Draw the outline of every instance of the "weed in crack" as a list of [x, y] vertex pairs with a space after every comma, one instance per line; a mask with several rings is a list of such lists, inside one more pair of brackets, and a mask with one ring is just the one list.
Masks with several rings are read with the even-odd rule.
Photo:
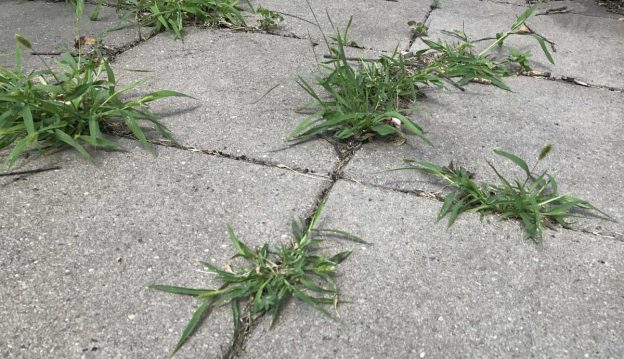
[[5, 160], [7, 170], [22, 155], [30, 150], [49, 151], [65, 148], [72, 148], [85, 158], [93, 162], [93, 157], [84, 146], [107, 149], [121, 149], [120, 145], [105, 136], [105, 129], [118, 127], [121, 122], [147, 150], [155, 154], [143, 131], [139, 126], [139, 121], [145, 120], [154, 125], [166, 139], [174, 141], [170, 132], [146, 106], [150, 102], [170, 96], [187, 96], [177, 92], [165, 90], [150, 93], [140, 98], [126, 101], [121, 98], [142, 83], [132, 83], [122, 88], [118, 88], [114, 73], [107, 60], [80, 56], [75, 57], [64, 53], [58, 63], [59, 70], [44, 70], [25, 72], [22, 63], [22, 46], [31, 49], [30, 41], [16, 34], [16, 67], [14, 71], [0, 66], [0, 150], [12, 147]]
[[459, 44], [451, 44], [446, 42], [421, 39], [429, 48], [418, 52], [416, 57], [421, 56], [431, 50], [435, 51], [435, 60], [430, 66], [436, 67], [439, 72], [450, 78], [459, 78], [458, 85], [462, 86], [470, 82], [481, 82], [490, 83], [504, 90], [511, 90], [502, 80], [503, 77], [513, 74], [512, 65], [517, 65], [524, 71], [532, 71], [528, 59], [532, 54], [528, 52], [523, 52], [510, 47], [506, 47], [510, 54], [508, 58], [500, 60], [488, 55], [492, 49], [504, 46], [504, 41], [511, 35], [530, 36], [536, 39], [549, 62], [555, 63], [546, 45], [546, 39], [529, 28], [525, 23], [538, 6], [533, 5], [519, 15], [512, 25], [509, 30], [497, 34], [495, 41], [478, 54], [472, 52], [474, 44], [463, 31], [456, 30], [444, 32], [461, 40]]
[[[473, 81], [490, 83], [505, 90], [511, 90], [501, 79], [513, 73], [512, 65], [518, 66], [524, 71], [531, 71], [528, 59], [531, 54], [510, 48], [510, 55], [507, 59], [499, 60], [488, 55], [493, 48], [503, 46], [505, 40], [511, 35], [529, 35], [536, 39], [549, 60], [553, 62], [543, 37], [528, 28], [525, 23], [535, 10], [534, 5], [519, 15], [508, 31], [498, 33], [495, 41], [478, 54], [471, 52], [474, 45], [462, 31], [448, 32], [463, 41], [459, 45], [423, 39], [428, 48], [407, 56], [399, 53], [396, 48], [390, 56], [384, 55], [377, 59], [348, 58], [344, 49], [349, 45], [348, 34], [352, 19], [348, 23], [343, 33], [335, 28], [328, 14], [329, 20], [336, 33], [331, 42], [323, 35], [326, 46], [330, 53], [329, 60], [318, 64], [320, 75], [314, 76], [312, 81], [300, 75], [297, 82], [313, 100], [301, 108], [314, 113], [301, 122], [286, 138], [290, 141], [301, 141], [328, 134], [341, 141], [354, 140], [363, 142], [376, 137], [399, 136], [404, 138], [406, 134], [413, 134], [430, 144], [421, 127], [407, 116], [408, 109], [422, 96], [421, 86], [445, 87], [447, 82], [463, 90], [463, 85]], [[425, 27], [415, 22], [409, 22], [415, 35], [423, 35]], [[320, 26], [314, 11], [310, 9], [320, 30]]]
[[337, 266], [350, 255], [351, 251], [344, 251], [329, 257], [318, 253], [318, 246], [328, 237], [336, 237], [350, 240], [360, 243], [366, 243], [362, 239], [343, 231], [331, 229], [317, 229], [316, 225], [324, 203], [320, 203], [308, 226], [301, 220], [292, 222], [292, 231], [294, 239], [291, 245], [282, 245], [272, 249], [268, 244], [253, 250], [239, 240], [228, 224], [228, 233], [236, 252], [235, 256], [244, 259], [248, 266], [234, 266], [226, 265], [226, 269], [221, 269], [209, 263], [201, 264], [214, 273], [223, 284], [217, 289], [196, 289], [166, 285], [152, 284], [149, 288], [176, 294], [193, 296], [201, 300], [201, 304], [184, 330], [171, 355], [175, 354], [185, 343], [214, 308], [229, 304], [231, 308], [234, 322], [235, 339], [241, 328], [240, 306], [244, 305], [248, 312], [244, 317], [250, 319], [257, 315], [271, 313], [271, 326], [276, 322], [283, 304], [290, 298], [296, 298], [310, 305], [328, 318], [338, 320], [322, 305], [332, 305], [336, 307], [340, 302], [338, 289], [333, 279]]
[[302, 108], [315, 111], [295, 128], [287, 138], [291, 141], [299, 141], [325, 134], [330, 134], [335, 138], [342, 141], [347, 140], [365, 141], [377, 136], [383, 137], [393, 135], [405, 136], [404, 127], [407, 132], [418, 136], [429, 143], [421, 127], [406, 116], [402, 108], [416, 100], [421, 94], [417, 84], [440, 84], [440, 79], [425, 72], [415, 74], [409, 71], [406, 60], [398, 54], [397, 48], [390, 56], [383, 56], [377, 60], [369, 61], [359, 60], [359, 67], [352, 65], [353, 60], [346, 55], [345, 49], [348, 45], [348, 31], [352, 22], [351, 18], [343, 32], [336, 30], [333, 45], [325, 36], [325, 43], [330, 53], [331, 60], [318, 64], [321, 75], [314, 76], [314, 83], [322, 88], [323, 93], [317, 91], [310, 81], [299, 75], [297, 83], [313, 98], [312, 102]]
[[[165, 31], [173, 32], [176, 39], [182, 39], [184, 32], [184, 28], [188, 25], [196, 25], [210, 27], [225, 27], [235, 29], [243, 29], [249, 31], [260, 29], [266, 31], [273, 30], [283, 19], [282, 15], [288, 15], [261, 7], [254, 10], [251, 0], [243, 0], [241, 5], [239, 0], [117, 0], [116, 7], [117, 12], [122, 14], [119, 18], [124, 19], [134, 16], [139, 24], [153, 28], [153, 34]], [[258, 23], [258, 28], [248, 27], [243, 10], [249, 10], [259, 16]], [[83, 11], [85, 0], [68, 0], [74, 8], [77, 15]], [[98, 4], [91, 17], [96, 17], [102, 4]]]
[[412, 37], [412, 39], [419, 37], [424, 37], [428, 35], [428, 27], [422, 22], [418, 22], [413, 20], [409, 20], [407, 24], [408, 24]]
[[565, 218], [576, 217], [587, 217], [591, 211], [597, 212], [601, 219], [614, 220], [587, 201], [565, 194], [560, 194], [554, 177], [546, 169], [538, 175], [532, 174], [539, 162], [547, 156], [551, 149], [552, 145], [547, 145], [542, 149], [534, 166], [530, 169], [526, 162], [515, 155], [501, 150], [493, 151], [498, 155], [511, 161], [523, 171], [525, 176], [523, 180], [518, 179], [508, 180], [488, 161], [488, 165], [494, 172], [500, 181], [498, 186], [485, 183], [478, 185], [473, 179], [472, 174], [463, 167], [455, 168], [452, 164], [446, 168], [424, 161], [408, 161], [411, 165], [402, 169], [417, 170], [431, 174], [442, 179], [455, 188], [445, 199], [437, 218], [437, 222], [448, 215], [448, 226], [452, 225], [458, 216], [464, 212], [476, 212], [483, 216], [489, 214], [497, 214], [506, 219], [520, 219], [526, 230], [525, 239], [532, 239], [539, 244], [543, 240], [543, 227], [552, 228], [558, 224], [564, 227], [570, 226]]
[[176, 39], [181, 39], [183, 35], [183, 30], [186, 25], [191, 24], [213, 27], [223, 26], [236, 28], [246, 26], [245, 19], [237, 0], [118, 0], [118, 9], [122, 8], [127, 9], [134, 14], [141, 25], [145, 26], [154, 27], [155, 32], [169, 31], [173, 32]]

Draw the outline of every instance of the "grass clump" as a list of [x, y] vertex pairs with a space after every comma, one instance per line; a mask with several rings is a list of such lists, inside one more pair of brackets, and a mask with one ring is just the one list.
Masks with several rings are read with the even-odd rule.
[[316, 226], [322, 206], [322, 202], [308, 226], [302, 221], [293, 221], [292, 225], [293, 241], [291, 245], [282, 245], [272, 249], [268, 244], [253, 250], [239, 240], [228, 224], [229, 237], [236, 251], [236, 256], [247, 262], [247, 266], [237, 266], [233, 268], [227, 265], [224, 270], [205, 262], [201, 264], [214, 273], [223, 284], [217, 289], [198, 289], [155, 284], [148, 287], [166, 292], [196, 297], [202, 302], [192, 317], [172, 353], [173, 356], [186, 342], [213, 308], [229, 304], [232, 311], [235, 334], [239, 331], [241, 322], [240, 309], [241, 305], [245, 305], [250, 317], [265, 313], [271, 313], [271, 326], [275, 323], [285, 302], [293, 297], [310, 305], [330, 319], [337, 319], [322, 306], [327, 305], [337, 306], [340, 302], [338, 289], [333, 279], [337, 266], [350, 255], [351, 251], [344, 251], [329, 257], [317, 252], [318, 248], [328, 236], [335, 236], [361, 243], [366, 243], [359, 238], [343, 231], [328, 229], [317, 229]]
[[153, 92], [137, 99], [127, 101], [121, 98], [138, 86], [140, 82], [133, 83], [118, 89], [115, 75], [107, 60], [63, 54], [58, 64], [59, 70], [45, 70], [25, 72], [23, 68], [21, 46], [31, 48], [30, 41], [16, 34], [17, 45], [15, 51], [16, 67], [14, 71], [0, 66], [0, 150], [10, 148], [10, 152], [6, 155], [5, 164], [7, 168], [14, 164], [17, 159], [29, 150], [50, 151], [71, 147], [88, 160], [95, 161], [85, 146], [107, 149], [120, 149], [120, 145], [112, 141], [105, 136], [106, 129], [122, 124], [127, 127], [149, 152], [154, 152], [138, 122], [144, 120], [154, 125], [166, 139], [173, 140], [171, 133], [146, 106], [149, 102], [172, 96], [187, 96], [180, 93], [166, 90]]
[[[470, 41], [465, 33], [461, 31], [445, 32], [462, 40], [457, 44], [450, 44], [445, 42], [423, 39], [424, 43], [435, 52], [435, 61], [430, 65], [438, 69], [438, 71], [451, 78], [459, 78], [458, 83], [461, 86], [473, 81], [490, 83], [502, 89], [511, 90], [502, 80], [502, 77], [508, 76], [515, 72], [511, 69], [511, 65], [517, 65], [525, 71], [530, 71], [531, 67], [527, 58], [531, 57], [531, 52], [522, 52], [516, 49], [508, 47], [510, 54], [508, 58], [500, 60], [488, 55], [494, 48], [503, 47], [506, 39], [512, 35], [531, 36], [537, 41], [549, 62], [554, 65], [554, 61], [546, 45], [546, 39], [528, 28], [525, 23], [536, 9], [538, 5], [532, 5], [519, 15], [512, 25], [509, 30], [496, 34], [496, 40], [477, 54], [473, 53], [474, 43]], [[425, 54], [428, 49], [420, 53]]]
[[588, 201], [565, 194], [560, 194], [554, 177], [546, 169], [537, 175], [533, 173], [538, 163], [546, 157], [553, 146], [547, 145], [542, 149], [534, 166], [530, 169], [526, 162], [515, 155], [501, 150], [493, 151], [498, 155], [511, 161], [520, 168], [525, 175], [524, 179], [507, 180], [488, 160], [488, 164], [501, 182], [498, 186], [485, 183], [478, 185], [473, 179], [473, 174], [461, 167], [457, 169], [452, 165], [443, 167], [424, 161], [408, 161], [413, 165], [405, 168], [420, 171], [431, 174], [449, 183], [454, 189], [446, 198], [437, 217], [438, 221], [448, 215], [448, 226], [452, 225], [458, 216], [464, 212], [473, 212], [480, 213], [482, 217], [487, 214], [497, 214], [506, 220], [511, 218], [521, 220], [525, 228], [525, 239], [532, 239], [538, 243], [542, 241], [544, 227], [551, 228], [557, 224], [566, 227], [570, 226], [565, 218], [576, 217], [586, 217], [589, 211], [594, 211], [608, 220], [613, 220], [607, 214], [599, 210]]
[[154, 27], [154, 32], [170, 31], [174, 33], [176, 39], [181, 39], [183, 35], [183, 30], [186, 25], [191, 24], [213, 27], [219, 26], [230, 27], [242, 27], [246, 26], [245, 20], [237, 0], [124, 0], [120, 1], [121, 5], [130, 9], [135, 13], [140, 23], [145, 26]]
[[421, 127], [405, 115], [403, 108], [408, 107], [421, 93], [417, 84], [439, 83], [441, 79], [424, 72], [416, 74], [409, 71], [406, 61], [395, 50], [391, 56], [383, 56], [377, 60], [371, 61], [360, 60], [355, 62], [346, 55], [345, 49], [348, 43], [348, 31], [351, 25], [351, 18], [344, 32], [337, 31], [332, 45], [325, 37], [325, 42], [333, 60], [318, 64], [322, 74], [314, 78], [315, 83], [323, 89], [324, 93], [318, 92], [309, 81], [300, 76], [297, 82], [314, 100], [304, 108], [312, 108], [314, 112], [294, 129], [287, 139], [292, 140], [301, 140], [324, 134], [330, 134], [337, 139], [342, 140], [353, 139], [359, 141], [366, 141], [376, 136], [383, 137], [391, 135], [404, 136], [406, 131], [417, 136], [429, 143]]
[[[396, 50], [390, 55], [383, 55], [377, 59], [349, 58], [344, 49], [349, 46], [348, 31], [351, 25], [351, 18], [343, 32], [336, 30], [331, 42], [324, 36], [330, 60], [319, 64], [320, 74], [310, 81], [300, 76], [297, 82], [313, 99], [304, 108], [313, 112], [291, 132], [286, 140], [299, 141], [322, 135], [330, 135], [339, 140], [366, 141], [376, 137], [415, 135], [430, 144], [421, 127], [406, 115], [408, 110], [423, 95], [422, 86], [444, 87], [447, 82], [463, 90], [463, 85], [473, 81], [487, 82], [506, 90], [511, 90], [501, 79], [513, 73], [512, 65], [520, 66], [525, 71], [531, 69], [528, 59], [531, 54], [511, 48], [509, 58], [499, 60], [488, 55], [493, 48], [503, 46], [505, 40], [511, 35], [530, 35], [536, 39], [549, 60], [553, 61], [543, 37], [527, 29], [525, 22], [537, 7], [531, 6], [518, 17], [509, 30], [499, 33], [493, 43], [478, 54], [471, 52], [474, 45], [463, 32], [457, 31], [450, 33], [463, 40], [459, 45], [422, 39], [430, 47], [405, 57]], [[413, 22], [409, 23], [414, 36], [423, 36], [427, 30], [425, 24]], [[319, 23], [312, 10], [318, 28]]]

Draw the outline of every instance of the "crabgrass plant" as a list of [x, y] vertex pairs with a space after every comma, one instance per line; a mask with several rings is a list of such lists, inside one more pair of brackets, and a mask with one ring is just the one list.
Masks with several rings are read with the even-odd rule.
[[[381, 56], [378, 60], [368, 61], [363, 60], [355, 61], [347, 56], [345, 49], [348, 45], [348, 32], [352, 22], [351, 17], [343, 33], [336, 29], [332, 44], [323, 34], [331, 60], [318, 64], [321, 75], [315, 76], [312, 82], [299, 75], [297, 83], [312, 97], [313, 101], [305, 105], [302, 109], [311, 109], [315, 112], [302, 121], [286, 139], [293, 141], [303, 140], [323, 134], [330, 134], [338, 140], [349, 140], [366, 141], [376, 136], [383, 137], [391, 135], [405, 136], [405, 132], [413, 134], [430, 144], [420, 126], [408, 117], [402, 108], [416, 100], [421, 93], [418, 84], [440, 84], [440, 78], [425, 72], [415, 74], [410, 72], [404, 58], [399, 56], [397, 48], [390, 56]], [[318, 86], [323, 90], [317, 92]], [[314, 16], [318, 27], [318, 19]]]
[[[344, 49], [349, 46], [348, 32], [352, 22], [351, 18], [343, 32], [336, 29], [328, 15], [329, 20], [335, 32], [331, 42], [323, 35], [331, 60], [318, 64], [320, 74], [309, 80], [300, 75], [297, 82], [310, 96], [313, 100], [302, 108], [313, 112], [288, 135], [287, 140], [294, 141], [305, 140], [316, 136], [328, 134], [339, 140], [350, 140], [365, 141], [375, 137], [412, 134], [429, 143], [421, 127], [406, 115], [412, 104], [422, 96], [421, 86], [445, 87], [447, 81], [459, 87], [472, 81], [487, 82], [506, 90], [510, 90], [501, 78], [512, 74], [511, 65], [516, 64], [527, 70], [531, 69], [528, 60], [530, 53], [509, 48], [510, 55], [507, 59], [499, 60], [488, 55], [493, 48], [503, 46], [505, 40], [511, 35], [530, 35], [537, 40], [549, 61], [553, 61], [542, 36], [528, 29], [524, 22], [535, 12], [536, 6], [531, 6], [519, 16], [508, 30], [498, 34], [495, 41], [478, 54], [471, 52], [474, 45], [463, 32], [457, 31], [450, 33], [463, 40], [459, 45], [423, 39], [429, 48], [417, 52], [408, 58], [399, 53], [397, 48], [391, 55], [383, 55], [377, 59], [349, 58]], [[409, 22], [414, 33], [422, 36], [426, 28], [421, 23]], [[320, 28], [318, 19], [311, 8], [316, 24]]]
[[338, 320], [323, 305], [331, 305], [335, 307], [341, 302], [338, 289], [333, 279], [337, 266], [350, 255], [351, 251], [343, 251], [329, 257], [318, 252], [318, 247], [327, 237], [337, 237], [361, 243], [367, 243], [358, 237], [343, 231], [331, 229], [317, 229], [316, 226], [323, 204], [322, 202], [308, 225], [299, 219], [292, 222], [293, 241], [291, 245], [283, 245], [273, 248], [266, 244], [257, 249], [252, 249], [239, 240], [231, 227], [227, 227], [230, 239], [236, 251], [236, 256], [247, 262], [247, 266], [234, 266], [226, 265], [224, 270], [206, 262], [201, 264], [215, 274], [223, 284], [217, 289], [200, 289], [154, 284], [148, 287], [171, 293], [196, 297], [201, 303], [183, 332], [171, 355], [173, 356], [186, 342], [213, 308], [229, 304], [232, 312], [235, 334], [239, 331], [241, 322], [240, 309], [243, 304], [247, 310], [250, 317], [269, 312], [271, 316], [270, 327], [275, 323], [285, 302], [293, 297], [313, 307], [329, 319]]
[[123, 7], [128, 8], [135, 13], [141, 25], [153, 27], [155, 32], [169, 31], [173, 32], [176, 39], [182, 39], [184, 26], [190, 24], [212, 27], [224, 26], [222, 27], [242, 27], [246, 26], [245, 18], [242, 13], [238, 0], [119, 0], [118, 8]]
[[142, 119], [155, 126], [165, 138], [175, 142], [170, 132], [146, 106], [150, 102], [172, 96], [188, 96], [178, 92], [165, 90], [149, 93], [139, 98], [128, 100], [122, 98], [142, 83], [137, 81], [118, 89], [115, 74], [106, 59], [80, 56], [74, 57], [69, 54], [63, 54], [57, 64], [59, 70], [48, 69], [26, 72], [23, 67], [21, 46], [31, 49], [31, 42], [16, 33], [15, 71], [0, 66], [0, 150], [9, 149], [3, 165], [8, 169], [22, 155], [31, 149], [45, 152], [71, 147], [85, 158], [93, 162], [94, 160], [87, 147], [107, 149], [121, 149], [120, 145], [105, 136], [106, 129], [121, 124], [125, 125], [147, 150], [155, 154], [139, 124]]
[[609, 220], [613, 219], [586, 200], [580, 199], [567, 194], [559, 194], [555, 177], [545, 170], [535, 176], [534, 172], [539, 162], [545, 158], [551, 150], [552, 145], [547, 145], [541, 150], [535, 165], [530, 169], [524, 160], [511, 153], [499, 150], [493, 151], [499, 156], [511, 161], [523, 171], [525, 178], [521, 179], [516, 178], [512, 180], [505, 178], [488, 160], [487, 162], [500, 181], [500, 185], [493, 185], [485, 183], [478, 185], [472, 178], [472, 173], [461, 167], [457, 169], [453, 166], [443, 167], [424, 161], [408, 161], [412, 165], [403, 169], [417, 170], [431, 174], [447, 182], [454, 188], [446, 197], [437, 217], [437, 222], [448, 215], [448, 225], [451, 226], [459, 215], [464, 212], [473, 212], [480, 213], [482, 217], [487, 214], [497, 214], [506, 219], [520, 219], [526, 230], [525, 239], [532, 239], [539, 244], [542, 240], [544, 227], [551, 228], [557, 224], [566, 227], [570, 224], [565, 219], [572, 217], [585, 217], [592, 211], [597, 213], [601, 217]]
[[513, 35], [524, 36], [531, 36], [537, 41], [549, 62], [554, 65], [554, 61], [546, 45], [546, 39], [541, 35], [528, 28], [525, 23], [537, 8], [537, 3], [526, 9], [523, 13], [516, 18], [510, 29], [497, 34], [494, 42], [478, 53], [473, 53], [474, 43], [470, 41], [465, 33], [457, 30], [446, 33], [462, 40], [457, 44], [451, 44], [446, 42], [421, 39], [430, 48], [419, 52], [420, 57], [430, 50], [434, 50], [436, 57], [435, 62], [429, 66], [437, 68], [440, 72], [451, 78], [459, 78], [458, 83], [461, 86], [473, 81], [490, 83], [504, 90], [511, 90], [501, 79], [514, 73], [511, 68], [512, 63], [518, 65], [525, 71], [532, 70], [527, 59], [531, 56], [531, 52], [523, 52], [507, 46], [510, 55], [508, 58], [500, 60], [488, 54], [495, 48], [503, 47], [505, 40]]

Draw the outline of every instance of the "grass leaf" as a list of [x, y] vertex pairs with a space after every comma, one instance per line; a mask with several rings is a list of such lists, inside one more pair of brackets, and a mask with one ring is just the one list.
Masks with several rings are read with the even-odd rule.
[[199, 308], [198, 308], [185, 328], [181, 336], [172, 353], [171, 352], [171, 357], [185, 344], [190, 337], [197, 329], [201, 323], [204, 318], [204, 314], [209, 314], [211, 307], [212, 301], [203, 301]]
[[494, 152], [498, 155], [506, 158], [512, 161], [522, 169], [529, 178], [531, 176], [531, 172], [526, 162], [513, 154], [500, 150], [494, 150]]

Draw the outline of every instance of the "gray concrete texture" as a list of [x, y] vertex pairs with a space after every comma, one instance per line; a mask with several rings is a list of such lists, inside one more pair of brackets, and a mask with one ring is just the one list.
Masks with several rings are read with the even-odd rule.
[[[146, 289], [146, 284], [157, 283], [213, 288], [219, 284], [198, 262], [228, 263], [233, 251], [224, 226], [227, 221], [250, 246], [283, 243], [290, 238], [290, 219], [310, 212], [331, 177], [335, 179], [320, 225], [352, 232], [373, 243], [369, 246], [337, 241], [326, 241], [326, 250], [352, 249], [355, 253], [339, 267], [337, 281], [348, 304], [337, 307], [343, 324], [332, 323], [308, 306], [292, 301], [273, 330], [268, 331], [266, 318], [247, 335], [245, 358], [282, 358], [579, 357], [620, 358], [624, 356], [623, 224], [590, 219], [576, 225], [596, 235], [560, 229], [546, 231], [543, 247], [522, 239], [524, 230], [518, 222], [463, 214], [452, 228], [433, 221], [442, 203], [396, 190], [445, 191], [444, 185], [416, 172], [385, 172], [403, 165], [403, 158], [421, 159], [444, 165], [452, 161], [477, 173], [477, 180], [496, 180], [484, 161], [489, 158], [506, 174], [515, 173], [511, 162], [496, 158], [492, 149], [505, 149], [531, 161], [546, 142], [556, 146], [543, 165], [555, 171], [561, 190], [589, 200], [623, 221], [623, 93], [525, 77], [505, 78], [513, 92], [476, 84], [466, 86], [466, 92], [429, 90], [412, 118], [425, 128], [434, 148], [410, 136], [404, 146], [382, 141], [365, 144], [346, 165], [343, 179], [334, 172], [339, 160], [333, 145], [322, 139], [287, 148], [284, 139], [305, 116], [295, 110], [310, 99], [295, 83], [296, 76], [314, 73], [317, 67], [307, 35], [321, 39], [314, 26], [289, 16], [277, 33], [294, 37], [226, 30], [189, 29], [183, 41], [175, 41], [171, 34], [160, 34], [118, 55], [113, 65], [121, 84], [148, 77], [140, 92], [171, 88], [196, 98], [169, 98], [151, 105], [184, 146], [226, 154], [229, 158], [176, 148], [157, 147], [160, 156], [153, 158], [134, 141], [122, 140], [129, 152], [98, 152], [96, 167], [69, 151], [27, 163], [18, 170], [60, 165], [60, 170], [0, 179], [0, 358], [166, 358], [199, 303], [192, 299]], [[509, 42], [533, 51], [538, 62], [555, 73], [595, 84], [622, 87], [622, 23], [587, 1], [554, 1], [545, 7], [568, 6], [573, 13], [534, 17], [529, 24], [557, 43], [556, 67], [547, 66], [534, 43]], [[352, 40], [368, 48], [386, 52], [409, 43], [407, 20], [424, 21], [431, 1], [311, 1], [326, 31], [325, 7], [340, 28], [353, 15]], [[74, 39], [73, 14], [66, 4], [10, 0], [0, 3], [0, 47], [2, 54], [12, 53], [15, 30], [31, 38], [39, 52], [70, 48]], [[432, 34], [464, 24], [472, 37], [490, 36], [510, 25], [525, 0], [503, 2], [444, 0], [429, 18]], [[178, 358], [219, 358], [228, 349], [232, 327], [229, 308], [218, 309], [180, 352]], [[94, 35], [117, 25], [112, 8], [104, 8], [99, 22], [82, 21], [82, 34]], [[311, 19], [305, 1], [277, 2], [261, 2], [264, 7]], [[136, 29], [112, 33], [108, 45], [122, 47], [135, 41]], [[259, 102], [254, 102], [276, 84], [276, 89]], [[290, 167], [317, 172], [292, 171]]]
[[[325, 173], [333, 168], [338, 158], [332, 146], [325, 141], [319, 140], [292, 147], [284, 141], [287, 136], [308, 115], [296, 113], [297, 109], [310, 101], [310, 97], [295, 82], [298, 75], [309, 76], [316, 70], [315, 56], [308, 41], [256, 33], [236, 33], [225, 31], [204, 31], [189, 29], [183, 41], [173, 41], [171, 34], [160, 34], [147, 42], [120, 55], [114, 69], [130, 78], [137, 79], [145, 77], [144, 73], [128, 73], [125, 69], [148, 69], [153, 72], [152, 80], [143, 90], [171, 89], [193, 96], [197, 100], [173, 98], [153, 104], [152, 109], [161, 114], [164, 122], [173, 132], [180, 143], [202, 149], [215, 150], [235, 156], [244, 155], [258, 160], [275, 162], [288, 166], [295, 166]], [[262, 98], [274, 86], [274, 90]]]
[[[390, 1], [367, 0], [355, 2], [346, 0], [333, 1], [329, 0], [310, 0], [309, 2], [321, 26], [322, 32], [331, 37], [336, 33], [329, 20], [328, 15], [337, 29], [344, 31], [350, 17], [354, 17], [348, 39], [356, 42], [357, 45], [376, 50], [392, 51], [399, 45], [399, 50], [404, 50], [409, 44], [410, 34], [407, 22], [413, 20], [418, 21], [425, 18], [431, 4], [430, 0]], [[315, 41], [322, 42], [322, 35], [306, 0], [283, 1], [275, 0], [252, 1], [266, 8], [294, 16], [284, 16], [285, 21], [274, 31], [281, 34], [293, 34], [301, 38], [307, 38], [311, 36]]]
[[[531, 29], [555, 43], [556, 53], [549, 47], [556, 65], [550, 64], [540, 48], [539, 44], [530, 36], [517, 36], [508, 38], [505, 44], [523, 51], [530, 51], [535, 69], [550, 72], [556, 77], [567, 76], [590, 84], [620, 88], [624, 88], [624, 54], [621, 50], [624, 46], [624, 22], [618, 20], [618, 16], [598, 6], [592, 1], [553, 1], [540, 6], [535, 14], [543, 13], [551, 9], [564, 7], [570, 12], [531, 17], [527, 22]], [[443, 33], [442, 30], [462, 30], [473, 40], [494, 37], [498, 33], [509, 29], [517, 16], [525, 10], [526, 6], [520, 6], [473, 0], [442, 0], [441, 8], [433, 11], [427, 22], [429, 29], [428, 39], [436, 40], [440, 39], [450, 42], [457, 42], [458, 40]], [[417, 40], [412, 47], [413, 51], [427, 47], [421, 40]], [[479, 42], [476, 50], [482, 50], [494, 40]]]
[[[15, 45], [14, 34], [19, 33], [31, 41], [33, 47], [32, 51], [43, 53], [73, 51], [78, 32], [83, 36], [98, 38], [102, 33], [108, 32], [102, 41], [104, 45], [114, 48], [122, 48], [132, 43], [138, 39], [138, 29], [132, 22], [120, 20], [114, 8], [106, 6], [102, 7], [97, 21], [91, 21], [89, 17], [95, 6], [87, 4], [77, 28], [75, 21], [75, 14], [72, 8], [66, 3], [54, 3], [43, 1], [6, 0], [1, 3], [0, 22], [3, 31], [0, 32], [0, 66], [11, 67], [15, 64], [14, 53]], [[44, 66], [39, 58], [30, 55], [30, 50], [24, 48], [24, 64], [28, 69], [40, 68]], [[42, 56], [46, 61], [53, 63], [57, 56]]]
[[[61, 165], [61, 170], [36, 174], [19, 181], [3, 178], [0, 189], [3, 199], [0, 205], [0, 236], [2, 243], [0, 254], [0, 295], [2, 302], [0, 313], [0, 357], [5, 358], [127, 358], [164, 358], [174, 346], [199, 302], [190, 298], [146, 289], [147, 284], [154, 283], [210, 288], [220, 285], [198, 262], [208, 261], [220, 266], [228, 262], [234, 253], [226, 231], [226, 222], [230, 222], [240, 239], [252, 246], [283, 241], [290, 238], [290, 220], [309, 212], [324, 181], [300, 175], [295, 172], [172, 149], [159, 148], [159, 156], [154, 158], [136, 144], [126, 140], [127, 153], [99, 154], [96, 167], [69, 152], [32, 165]], [[227, 350], [232, 334], [231, 312], [228, 306], [215, 311], [195, 337], [179, 353], [180, 358], [218, 357]]]
[[373, 243], [369, 246], [333, 241], [329, 253], [337, 247], [354, 250], [352, 254], [340, 267], [336, 281], [343, 299], [351, 302], [337, 307], [342, 324], [333, 323], [305, 304], [293, 302], [284, 309], [281, 321], [270, 331], [266, 320], [250, 335], [244, 358], [473, 358], [496, 357], [590, 358], [619, 358], [624, 351], [624, 324], [620, 319], [624, 314], [624, 287], [622, 283], [624, 243], [566, 231], [549, 232], [543, 248], [522, 241], [522, 231], [517, 224], [490, 219], [480, 222], [477, 215], [465, 216], [448, 230], [443, 224], [433, 225], [433, 219], [440, 204], [430, 200], [341, 181], [335, 185], [321, 220], [322, 227], [347, 229]]
[[620, 93], [603, 89], [592, 89], [564, 83], [520, 77], [504, 79], [514, 92], [504, 91], [494, 87], [476, 84], [467, 86], [466, 91], [434, 91], [423, 101], [419, 102], [419, 108], [411, 117], [426, 130], [433, 147], [410, 135], [407, 143], [401, 146], [380, 142], [367, 144], [352, 158], [345, 171], [347, 176], [357, 181], [406, 190], [441, 191], [446, 184], [418, 171], [387, 171], [405, 166], [404, 159], [423, 160], [444, 166], [452, 161], [476, 174], [476, 180], [497, 183], [497, 178], [484, 160], [490, 160], [508, 176], [522, 175], [515, 164], [494, 154], [492, 150], [499, 149], [514, 153], [533, 165], [541, 148], [549, 143], [554, 145], [552, 152], [538, 168], [551, 169], [556, 176], [560, 191], [586, 199], [618, 219], [620, 223], [579, 220], [579, 227], [591, 230], [616, 232], [619, 239], [624, 231], [621, 220], [624, 213], [624, 196], [619, 189], [624, 185], [622, 181], [624, 148], [623, 133], [624, 96]]

